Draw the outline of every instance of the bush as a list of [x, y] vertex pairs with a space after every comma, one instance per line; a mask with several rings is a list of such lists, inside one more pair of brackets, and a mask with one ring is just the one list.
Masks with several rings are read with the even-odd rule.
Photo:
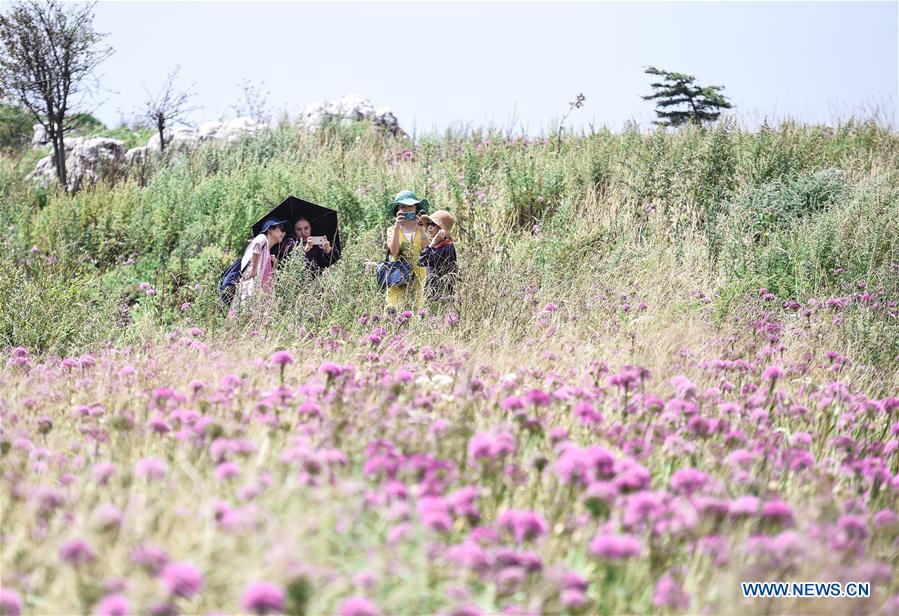
[[98, 284], [96, 269], [84, 264], [72, 266], [61, 263], [45, 253], [25, 253], [15, 250], [13, 246], [5, 243], [0, 268], [0, 342], [4, 347], [23, 346], [41, 353], [47, 352], [61, 354], [75, 352], [118, 338], [122, 324], [119, 299], [116, 293], [110, 293]]
[[30, 143], [34, 118], [28, 111], [18, 106], [0, 103], [0, 150], [20, 150], [24, 148]]

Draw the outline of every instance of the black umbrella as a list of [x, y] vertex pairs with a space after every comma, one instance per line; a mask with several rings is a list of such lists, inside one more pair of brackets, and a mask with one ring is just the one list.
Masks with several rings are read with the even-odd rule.
[[254, 224], [252, 228], [253, 237], [260, 234], [264, 222], [271, 219], [278, 220], [286, 220], [289, 228], [289, 233], [293, 236], [293, 225], [299, 218], [306, 218], [310, 223], [313, 235], [325, 235], [333, 247], [339, 252], [341, 248], [338, 230], [338, 220], [337, 211], [298, 198], [291, 195]]

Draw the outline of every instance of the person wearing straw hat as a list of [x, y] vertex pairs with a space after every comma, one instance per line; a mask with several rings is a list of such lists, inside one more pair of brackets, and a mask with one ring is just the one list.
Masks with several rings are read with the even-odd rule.
[[386, 232], [389, 239], [387, 245], [390, 261], [405, 260], [413, 265], [413, 275], [410, 283], [400, 286], [388, 287], [386, 293], [386, 303], [389, 308], [399, 309], [405, 307], [421, 308], [424, 303], [423, 287], [427, 271], [426, 267], [417, 265], [418, 257], [426, 244], [422, 228], [418, 219], [419, 215], [427, 212], [429, 205], [427, 199], [419, 199], [413, 191], [406, 190], [397, 194], [394, 199], [388, 206], [388, 217], [394, 220], [394, 225]]
[[422, 225], [428, 232], [431, 238], [430, 242], [420, 253], [418, 264], [426, 266], [425, 294], [428, 300], [432, 302], [452, 301], [458, 272], [456, 253], [451, 233], [454, 223], [454, 217], [447, 210], [437, 210], [431, 214], [419, 217]]

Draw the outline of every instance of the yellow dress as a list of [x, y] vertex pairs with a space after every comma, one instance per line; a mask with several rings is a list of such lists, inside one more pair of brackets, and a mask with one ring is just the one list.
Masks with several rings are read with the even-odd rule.
[[[412, 283], [403, 287], [391, 287], [387, 289], [386, 298], [387, 307], [395, 308], [399, 310], [406, 309], [418, 309], [424, 306], [424, 283], [427, 271], [426, 267], [417, 267], [419, 256], [425, 244], [423, 229], [420, 225], [416, 230], [411, 241], [407, 240], [405, 235], [401, 235], [400, 250], [396, 258], [391, 256], [389, 260], [394, 261], [400, 258], [404, 258], [413, 264], [414, 277]], [[392, 238], [395, 224], [388, 231], [388, 238]]]

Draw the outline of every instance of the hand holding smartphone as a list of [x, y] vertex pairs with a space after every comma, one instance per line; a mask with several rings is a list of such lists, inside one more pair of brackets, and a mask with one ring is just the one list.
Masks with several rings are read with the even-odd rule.
[[326, 240], [326, 236], [310, 236], [309, 241], [312, 245], [319, 246], [323, 245]]

